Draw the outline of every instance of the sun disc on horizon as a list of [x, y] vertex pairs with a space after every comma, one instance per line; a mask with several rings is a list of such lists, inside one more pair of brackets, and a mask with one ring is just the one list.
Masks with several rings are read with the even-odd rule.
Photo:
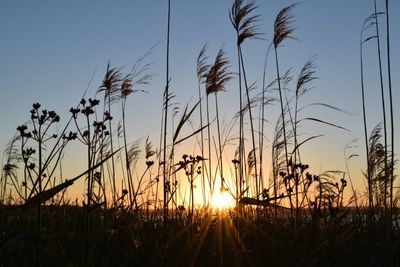
[[216, 190], [212, 198], [212, 207], [219, 210], [232, 208], [235, 206], [235, 202], [231, 195], [227, 192], [226, 191]]

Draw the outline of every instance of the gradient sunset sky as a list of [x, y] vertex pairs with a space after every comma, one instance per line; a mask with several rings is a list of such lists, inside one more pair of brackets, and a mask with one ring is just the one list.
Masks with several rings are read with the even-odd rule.
[[[88, 97], [93, 97], [102, 80], [108, 60], [114, 67], [124, 67], [127, 73], [136, 60], [153, 47], [146, 61], [152, 64], [150, 71], [154, 76], [149, 86], [143, 87], [149, 92], [135, 94], [129, 97], [127, 110], [129, 141], [148, 136], [158, 145], [162, 96], [165, 84], [165, 66], [167, 1], [157, 0], [116, 1], [94, 0], [83, 1], [79, 0], [58, 1], [50, 0], [29, 1], [25, 0], [1, 0], [0, 5], [0, 148], [3, 149], [16, 132], [16, 127], [27, 121], [32, 103], [37, 102], [49, 110], [56, 110], [61, 116], [61, 127], [69, 117], [69, 108], [76, 105], [89, 83]], [[301, 68], [310, 56], [317, 54], [317, 75], [319, 79], [313, 82], [315, 89], [301, 101], [303, 105], [318, 102], [328, 103], [348, 111], [343, 113], [316, 108], [309, 109], [306, 114], [338, 124], [351, 131], [347, 132], [314, 123], [303, 124], [302, 130], [304, 137], [314, 134], [325, 134], [322, 138], [313, 141], [304, 147], [304, 160], [318, 170], [345, 170], [343, 151], [345, 144], [358, 137], [357, 146], [350, 152], [361, 155], [350, 160], [351, 174], [359, 189], [363, 186], [361, 170], [365, 166], [360, 86], [359, 51], [360, 32], [362, 23], [373, 11], [373, 0], [346, 0], [334, 1], [304, 0], [293, 10], [296, 40], [286, 40], [279, 51], [282, 72], [292, 67], [292, 75], [296, 78]], [[231, 62], [231, 71], [237, 71], [235, 33], [228, 16], [232, 0], [171, 0], [171, 26], [170, 89], [176, 96], [175, 100], [182, 109], [186, 103], [195, 103], [197, 96], [196, 57], [205, 42], [209, 45], [208, 53], [213, 60], [218, 49], [223, 46]], [[260, 88], [265, 54], [273, 35], [273, 22], [280, 9], [295, 2], [286, 0], [264, 1], [259, 0], [257, 12], [262, 18], [259, 24], [264, 40], [250, 40], [245, 43], [243, 50], [249, 81]], [[390, 0], [391, 27], [392, 77], [397, 142], [395, 146], [396, 155], [400, 150], [400, 104], [399, 76], [400, 40], [400, 1]], [[365, 67], [369, 130], [382, 120], [381, 115], [379, 79], [376, 50], [376, 42], [372, 41], [365, 46]], [[223, 121], [227, 124], [238, 109], [238, 91], [237, 80], [233, 80], [219, 96]], [[279, 105], [267, 106], [267, 140], [266, 151], [270, 151], [274, 126], [279, 114]], [[275, 78], [276, 73], [272, 56], [268, 61], [267, 76], [268, 82]], [[383, 15], [380, 20], [381, 34], [385, 35], [385, 23]], [[378, 11], [384, 11], [384, 1], [378, 1]], [[385, 38], [381, 38], [382, 49], [386, 49]], [[270, 168], [270, 157], [266, 158], [266, 169]], [[78, 166], [76, 175], [85, 169]], [[386, 53], [382, 64], [386, 69]], [[385, 87], [387, 91], [386, 75], [384, 71]]]

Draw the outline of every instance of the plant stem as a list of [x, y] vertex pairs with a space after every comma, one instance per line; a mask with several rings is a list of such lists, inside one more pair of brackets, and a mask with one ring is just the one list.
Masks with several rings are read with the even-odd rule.
[[365, 96], [364, 80], [363, 53], [363, 29], [362, 29], [360, 37], [360, 66], [361, 88], [362, 100], [363, 120], [365, 145], [367, 162], [367, 171], [368, 195], [368, 202], [370, 214], [371, 214], [373, 205], [372, 179], [370, 165], [368, 164], [369, 160], [368, 136], [367, 123], [366, 115]]
[[381, 58], [381, 54], [380, 41], [377, 11], [376, 0], [374, 0], [375, 23], [376, 35], [377, 42], [378, 62], [379, 66], [380, 84], [381, 93], [382, 109], [383, 120], [384, 140], [384, 149], [385, 147], [384, 154], [385, 167], [384, 190], [384, 200], [383, 198], [384, 211], [386, 214], [387, 204], [387, 197], [388, 175], [388, 154], [387, 149], [388, 151], [387, 138], [387, 130], [386, 109], [384, 91], [383, 80], [382, 65]]
[[257, 199], [259, 199], [260, 191], [258, 177], [256, 150], [255, 139], [254, 132], [253, 119], [252, 114], [251, 103], [249, 94], [249, 90], [247, 82], [246, 74], [245, 69], [243, 56], [242, 51], [240, 45], [239, 47], [239, 51], [243, 73], [243, 78], [245, 86], [248, 105], [249, 116], [250, 122], [251, 131], [252, 143], [253, 150], [254, 164], [254, 171], [256, 186], [256, 195]]
[[168, 185], [167, 186], [168, 181], [168, 174], [166, 173], [167, 169], [166, 167], [167, 161], [166, 152], [167, 144], [166, 146], [167, 129], [168, 109], [169, 87], [169, 55], [170, 33], [170, 0], [168, 0], [168, 7], [167, 30], [167, 34], [166, 57], [166, 83], [164, 96], [165, 98], [165, 107], [164, 126], [164, 130], [163, 153], [163, 179], [164, 197], [163, 216], [164, 222], [166, 222], [168, 217], [168, 201], [167, 203], [168, 193], [167, 191]]
[[391, 71], [390, 48], [390, 42], [389, 9], [389, 5], [388, 0], [385, 1], [386, 13], [386, 31], [387, 59], [388, 82], [389, 89], [390, 107], [391, 132], [391, 149], [390, 172], [390, 218], [392, 218], [393, 200], [393, 192], [394, 170], [394, 116], [393, 105], [392, 94]]

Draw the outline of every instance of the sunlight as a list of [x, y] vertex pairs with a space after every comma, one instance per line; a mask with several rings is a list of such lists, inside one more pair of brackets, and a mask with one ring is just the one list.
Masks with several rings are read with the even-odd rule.
[[219, 209], [219, 210], [223, 209], [227, 209], [232, 208], [235, 206], [235, 202], [233, 198], [228, 192], [219, 190], [218, 191], [217, 189], [212, 198], [212, 207], [215, 209]]

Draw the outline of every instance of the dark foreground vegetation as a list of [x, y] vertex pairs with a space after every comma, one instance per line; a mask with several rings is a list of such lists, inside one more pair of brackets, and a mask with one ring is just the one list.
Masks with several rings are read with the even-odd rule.
[[245, 208], [242, 216], [235, 215], [233, 211], [226, 213], [210, 213], [198, 211], [192, 223], [188, 223], [187, 215], [179, 214], [165, 223], [161, 220], [162, 214], [155, 214], [144, 211], [128, 212], [124, 209], [115, 209], [103, 210], [94, 208], [91, 212], [91, 230], [88, 236], [83, 225], [85, 218], [85, 209], [77, 206], [43, 206], [42, 231], [38, 234], [36, 227], [35, 213], [15, 207], [1, 207], [1, 235], [0, 266], [232, 266], [398, 266], [400, 262], [399, 248], [400, 244], [399, 227], [399, 220], [395, 221], [390, 236], [384, 237], [384, 223], [376, 219], [368, 220], [368, 214], [365, 210], [345, 209], [331, 212], [314, 210], [305, 211], [296, 227], [281, 210], [276, 211], [269, 208], [261, 209], [258, 215]]
[[[387, 0], [384, 12], [378, 12], [374, 0], [374, 12], [362, 24], [360, 40], [361, 100], [362, 104], [365, 152], [361, 153], [366, 165], [361, 178], [365, 180], [366, 188], [355, 188], [348, 170], [312, 172], [310, 166], [302, 161], [302, 145], [322, 136], [299, 133], [299, 126], [310, 123], [323, 124], [337, 130], [348, 130], [336, 123], [305, 115], [301, 112], [310, 105], [336, 112], [344, 111], [327, 103], [304, 103], [304, 97], [314, 89], [312, 82], [317, 79], [314, 55], [303, 66], [295, 82], [290, 71], [280, 71], [279, 52], [283, 42], [295, 38], [293, 12], [297, 4], [285, 7], [276, 15], [273, 38], [266, 52], [262, 83], [259, 89], [247, 79], [243, 46], [248, 40], [261, 39], [258, 23], [260, 19], [255, 1], [234, 0], [229, 16], [236, 37], [237, 69], [231, 71], [231, 61], [222, 48], [217, 52], [214, 60], [209, 60], [207, 46], [202, 47], [197, 58], [198, 101], [180, 110], [170, 101], [175, 97], [169, 87], [169, 37], [171, 8], [168, 0], [168, 13], [166, 82], [161, 105], [161, 128], [157, 147], [146, 137], [142, 153], [140, 142], [130, 140], [126, 125], [129, 117], [126, 111], [127, 99], [131, 94], [144, 91], [151, 80], [150, 65], [145, 63], [148, 52], [136, 62], [128, 74], [108, 63], [104, 79], [93, 97], [84, 96], [70, 111], [70, 116], [60, 128], [61, 118], [57, 113], [46, 109], [36, 102], [32, 105], [29, 121], [17, 127], [17, 133], [5, 150], [0, 186], [0, 267], [7, 266], [400, 266], [400, 217], [398, 209], [399, 192], [395, 185], [394, 130], [390, 71], [389, 8]], [[370, 129], [366, 111], [363, 56], [363, 45], [377, 41], [382, 112], [382, 123]], [[222, 127], [219, 119], [220, 95], [232, 80], [237, 81], [238, 106], [230, 124]], [[71, 143], [75, 143], [86, 166], [77, 177], [63, 179], [63, 159]], [[271, 160], [265, 158], [265, 107], [274, 105], [279, 112], [271, 140]], [[82, 186], [82, 197], [74, 203], [65, 194], [78, 179]], [[387, 47], [381, 50], [378, 18], [386, 20]], [[215, 197], [218, 193], [228, 195], [236, 208], [219, 207]], [[270, 53], [274, 54], [273, 67], [276, 78], [268, 83], [266, 79], [267, 59]], [[385, 70], [388, 88], [384, 88], [381, 59], [387, 54]], [[181, 153], [182, 143], [194, 154]], [[345, 153], [345, 162], [358, 155]], [[352, 143], [344, 147], [346, 152]], [[384, 99], [389, 94], [389, 102]]]

